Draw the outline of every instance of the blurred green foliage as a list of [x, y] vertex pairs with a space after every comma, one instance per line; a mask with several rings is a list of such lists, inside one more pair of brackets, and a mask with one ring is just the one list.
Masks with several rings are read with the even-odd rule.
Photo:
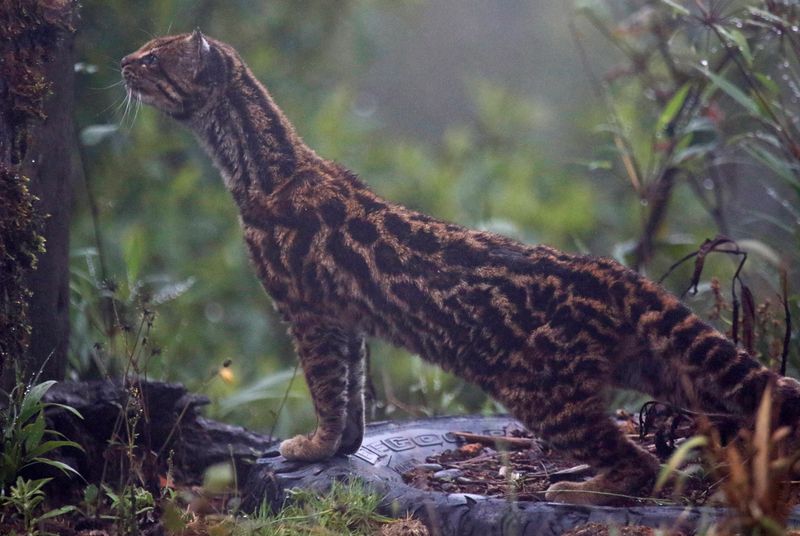
[[[573, 18], [578, 54], [585, 58], [584, 72], [574, 74], [574, 83], [594, 84], [598, 98], [586, 104], [581, 118], [563, 118], [564, 128], [576, 131], [568, 162], [543, 158], [534, 142], [544, 111], [533, 96], [509, 89], [499, 80], [466, 79], [473, 107], [469, 115], [445, 126], [439, 140], [397, 134], [379, 115], [364, 113], [357, 93], [358, 79], [375, 59], [372, 43], [387, 13], [402, 23], [404, 13], [424, 9], [420, 2], [291, 0], [224, 2], [169, 0], [136, 2], [85, 0], [79, 42], [78, 120], [86, 181], [78, 187], [73, 233], [72, 286], [72, 372], [82, 377], [121, 373], [136, 348], [150, 348], [135, 367], [151, 376], [180, 381], [213, 397], [212, 415], [285, 435], [311, 428], [314, 414], [301, 377], [290, 383], [295, 364], [294, 352], [247, 260], [234, 205], [214, 169], [188, 132], [148, 108], [121, 113], [124, 91], [118, 85], [118, 60], [154, 35], [198, 28], [235, 46], [314, 149], [358, 172], [379, 194], [441, 218], [571, 250], [614, 256], [630, 264], [653, 204], [652, 189], [670, 167], [680, 169], [665, 218], [654, 231], [654, 253], [643, 266], [655, 276], [720, 230], [722, 214], [737, 217], [737, 225], [722, 230], [758, 243], [749, 274], [775, 287], [777, 279], [776, 257], [797, 264], [798, 222], [777, 209], [767, 217], [752, 210], [735, 213], [736, 185], [745, 182], [797, 197], [797, 159], [770, 148], [771, 140], [754, 133], [753, 120], [769, 135], [758, 101], [730, 66], [711, 72], [702, 65], [726, 54], [743, 59], [794, 134], [796, 119], [782, 99], [789, 85], [772, 73], [776, 55], [792, 64], [785, 71], [797, 82], [797, 57], [743, 30], [730, 18], [719, 23], [730, 35], [723, 47], [677, 2], [582, 1]], [[378, 417], [498, 409], [477, 390], [396, 349], [375, 342], [372, 376], [379, 395]], [[585, 33], [598, 31], [605, 50], [580, 53]], [[706, 272], [731, 277], [730, 261], [710, 261]], [[677, 289], [686, 288], [689, 267], [667, 281]], [[692, 302], [699, 311], [711, 305], [708, 292]], [[563, 47], [574, 47], [565, 28]], [[729, 87], [745, 87], [741, 96]]]

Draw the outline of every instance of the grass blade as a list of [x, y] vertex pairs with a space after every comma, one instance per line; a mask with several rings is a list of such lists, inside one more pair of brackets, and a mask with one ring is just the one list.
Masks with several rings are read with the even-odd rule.
[[763, 115], [760, 108], [756, 102], [732, 83], [721, 76], [706, 69], [698, 68], [698, 70], [711, 80], [714, 86], [715, 86], [726, 94], [732, 99], [744, 107], [747, 111], [756, 116], [762, 117]]

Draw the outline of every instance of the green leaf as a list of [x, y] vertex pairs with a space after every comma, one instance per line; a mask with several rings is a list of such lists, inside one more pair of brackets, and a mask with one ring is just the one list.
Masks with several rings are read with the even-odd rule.
[[204, 471], [203, 480], [203, 489], [210, 493], [220, 493], [229, 489], [233, 485], [235, 480], [233, 468], [229, 462], [221, 462], [209, 467]]
[[47, 391], [57, 382], [51, 380], [49, 381], [45, 381], [30, 388], [24, 396], [20, 409], [19, 418], [19, 423], [23, 424], [36, 413], [43, 410], [43, 406], [41, 404], [41, 400]]
[[686, 83], [676, 91], [676, 92], [664, 108], [656, 124], [656, 136], [663, 136], [666, 128], [676, 117], [681, 110], [688, 94], [690, 88], [690, 84]]
[[144, 230], [141, 225], [135, 224], [128, 228], [122, 237], [121, 244], [125, 263], [128, 273], [127, 275], [130, 286], [134, 285], [138, 278], [145, 259], [147, 256], [147, 242]]
[[780, 17], [766, 10], [761, 9], [753, 7], [749, 7], [748, 10], [751, 14], [763, 19], [774, 24], [789, 26], [791, 25], [787, 20]]
[[739, 247], [750, 255], [755, 254], [770, 263], [775, 269], [779, 268], [782, 260], [780, 254], [774, 249], [763, 241], [754, 239], [736, 240]]
[[769, 95], [774, 96], [778, 95], [781, 91], [778, 85], [770, 78], [766, 75], [762, 73], [754, 73], [754, 75]]
[[46, 458], [36, 457], [29, 463], [24, 466], [23, 469], [30, 466], [35, 465], [35, 463], [39, 463], [51, 466], [56, 468], [62, 471], [67, 475], [73, 474], [81, 478], [82, 478], [79, 472], [67, 464], [56, 460], [51, 460]]
[[753, 62], [753, 56], [746, 38], [739, 30], [732, 28], [728, 28], [715, 23], [714, 28], [728, 40], [734, 44], [738, 48], [748, 65], [751, 66]]
[[683, 15], [687, 16], [692, 13], [685, 7], [679, 4], [673, 0], [660, 0], [665, 4], [672, 8], [675, 11]]
[[246, 387], [240, 390], [236, 393], [220, 401], [219, 406], [223, 412], [230, 411], [245, 404], [267, 399], [283, 398], [284, 394], [286, 382], [290, 381], [295, 373], [295, 368], [289, 368], [265, 377]]
[[23, 427], [20, 439], [24, 441], [26, 451], [30, 451], [41, 443], [45, 430], [45, 419], [43, 413], [39, 413], [38, 417], [31, 424]]
[[715, 135], [717, 134], [718, 130], [713, 121], [706, 117], [693, 117], [683, 129], [683, 133], [711, 133]]
[[761, 110], [755, 101], [747, 95], [740, 89], [730, 82], [717, 74], [710, 71], [708, 69], [698, 68], [701, 72], [711, 80], [714, 85], [745, 108], [752, 114], [758, 116], [762, 116]]
[[73, 407], [68, 405], [57, 403], [46, 403], [45, 406], [48, 407], [57, 407], [65, 410], [71, 413], [79, 419], [83, 420], [83, 417], [79, 411]]
[[800, 171], [791, 163], [781, 158], [770, 151], [759, 145], [754, 143], [744, 144], [745, 149], [749, 154], [763, 165], [770, 169], [780, 177], [800, 194], [800, 178], [797, 177]]
[[35, 458], [55, 449], [62, 447], [71, 447], [85, 452], [81, 445], [72, 441], [62, 440], [57, 441], [47, 441], [32, 450], [28, 454], [28, 458]]
[[676, 151], [672, 158], [672, 162], [675, 164], [680, 164], [692, 159], [706, 156], [711, 151], [718, 147], [718, 143], [716, 142], [693, 145], [687, 147]]
[[707, 445], [708, 441], [706, 437], [702, 436], [693, 436], [679, 446], [670, 457], [666, 464], [663, 465], [656, 482], [654, 489], [656, 493], [661, 490], [668, 480], [671, 475], [677, 472], [679, 466], [681, 466], [693, 449]]
[[102, 488], [105, 493], [114, 503], [118, 503], [120, 502], [120, 498], [118, 494], [111, 488], [107, 485], [106, 484], [102, 484]]
[[94, 484], [89, 484], [84, 490], [84, 502], [89, 503], [93, 503], [98, 499], [99, 493], [99, 488]]
[[36, 518], [36, 522], [57, 517], [76, 510], [76, 507], [72, 505], [66, 505], [59, 508], [51, 510], [47, 512]]
[[18, 477], [16, 487], [19, 489], [25, 488], [28, 493], [32, 494], [42, 489], [46, 484], [53, 479], [50, 477], [27, 481], [21, 477]]

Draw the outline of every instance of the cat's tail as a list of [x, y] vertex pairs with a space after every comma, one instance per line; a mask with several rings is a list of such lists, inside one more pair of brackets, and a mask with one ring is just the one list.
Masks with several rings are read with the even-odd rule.
[[642, 278], [641, 287], [634, 296], [627, 296], [625, 311], [632, 326], [636, 326], [639, 339], [644, 340], [652, 355], [673, 361], [663, 370], [672, 371], [682, 377], [672, 383], [683, 390], [683, 398], [689, 405], [701, 410], [721, 409], [749, 420], [753, 418], [768, 385], [772, 385], [773, 413], [777, 424], [791, 426], [800, 436], [800, 383], [790, 378], [783, 377], [759, 363], [756, 359], [738, 347], [722, 333], [703, 321], [676, 298], [656, 284]]

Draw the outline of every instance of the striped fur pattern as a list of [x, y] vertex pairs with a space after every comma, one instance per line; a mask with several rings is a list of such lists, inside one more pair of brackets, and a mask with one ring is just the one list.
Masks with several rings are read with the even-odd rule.
[[501, 236], [447, 223], [380, 198], [345, 168], [317, 156], [298, 136], [288, 120], [232, 47], [196, 32], [153, 40], [122, 60], [124, 80], [135, 96], [191, 128], [213, 159], [238, 206], [245, 238], [258, 276], [291, 331], [318, 417], [317, 431], [284, 441], [280, 449], [285, 458], [312, 461], [355, 452], [361, 443], [364, 423], [364, 380], [366, 337], [382, 337], [482, 387], [531, 429], [597, 472], [588, 482], [559, 482], [548, 489], [547, 500], [597, 504], [610, 503], [610, 495], [594, 492], [635, 493], [652, 483], [659, 461], [629, 441], [605, 414], [606, 396], [612, 386], [636, 389], [663, 400], [700, 409], [725, 410], [751, 419], [767, 384], [776, 384], [774, 402], [779, 423], [795, 426], [800, 416], [800, 384], [767, 370], [662, 288], [613, 260], [567, 254], [545, 246], [529, 246]]

